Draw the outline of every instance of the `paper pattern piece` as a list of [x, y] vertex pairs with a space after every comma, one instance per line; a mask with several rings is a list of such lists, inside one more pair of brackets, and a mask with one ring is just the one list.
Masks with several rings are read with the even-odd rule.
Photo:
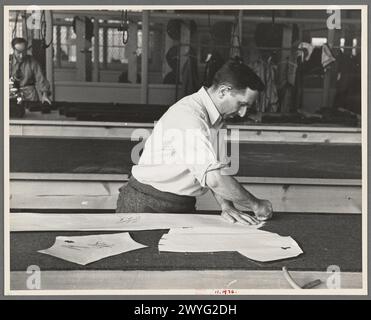
[[239, 253], [253, 260], [257, 261], [266, 262], [285, 259], [295, 257], [303, 253], [302, 249], [298, 245], [295, 240], [290, 237], [281, 237], [281, 238], [271, 242], [269, 241], [259, 244], [254, 247], [250, 246], [250, 247], [238, 250]]
[[188, 229], [184, 229], [170, 230], [168, 234], [164, 234], [159, 243], [159, 251], [182, 252], [209, 252], [232, 251], [236, 251], [245, 256], [253, 260], [264, 262], [285, 259], [297, 256], [303, 252], [297, 243], [290, 237], [283, 237], [275, 233], [251, 228], [242, 233], [226, 233], [210, 232], [204, 228], [194, 228]]
[[67, 214], [14, 213], [10, 213], [10, 231], [103, 231], [112, 231], [123, 230], [127, 231], [165, 229], [189, 227], [226, 228], [232, 228], [234, 232], [245, 232], [247, 229], [260, 228], [264, 223], [254, 226], [248, 226], [237, 223], [231, 224], [219, 215], [185, 214], [172, 214], [140, 213], [90, 214], [79, 214], [75, 213]]
[[147, 247], [134, 241], [126, 231], [125, 233], [110, 234], [66, 237], [62, 236], [57, 236], [53, 246], [47, 249], [37, 251], [39, 252], [60, 258], [72, 262], [82, 265], [86, 265], [93, 262], [100, 260], [107, 257], [142, 248]]

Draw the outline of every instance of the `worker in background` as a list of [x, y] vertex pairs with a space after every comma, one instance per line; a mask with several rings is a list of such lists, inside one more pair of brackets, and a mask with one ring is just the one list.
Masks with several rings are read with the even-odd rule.
[[10, 57], [10, 77], [13, 83], [17, 83], [17, 86], [21, 92], [23, 101], [40, 101], [43, 103], [51, 104], [51, 100], [49, 99], [50, 85], [48, 81], [44, 75], [41, 67], [37, 60], [31, 56], [27, 54], [28, 42], [23, 38], [14, 38], [11, 43], [13, 51], [12, 55]]
[[[208, 88], [203, 87], [197, 92], [183, 98], [172, 106], [168, 110], [156, 124], [152, 133], [146, 142], [138, 163], [132, 167], [132, 175], [127, 185], [120, 188], [120, 194], [118, 199], [116, 212], [131, 213], [150, 212], [189, 213], [195, 211], [196, 198], [211, 190], [220, 205], [223, 217], [230, 222], [239, 222], [245, 224], [258, 224], [260, 220], [269, 219], [272, 215], [272, 205], [270, 201], [257, 198], [243, 187], [235, 178], [225, 172], [228, 164], [220, 160], [214, 147], [215, 134], [223, 125], [224, 120], [238, 115], [243, 117], [253, 105], [258, 96], [258, 92], [264, 90], [264, 85], [258, 76], [247, 66], [240, 61], [229, 61], [215, 74], [212, 85]], [[244, 213], [235, 208], [235, 203], [252, 211], [255, 216]]]

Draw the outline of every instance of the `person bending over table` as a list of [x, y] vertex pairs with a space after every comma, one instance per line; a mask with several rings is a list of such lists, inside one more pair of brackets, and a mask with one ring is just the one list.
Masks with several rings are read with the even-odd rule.
[[[258, 92], [264, 90], [264, 85], [260, 79], [247, 65], [237, 61], [229, 61], [215, 74], [211, 88], [203, 87], [197, 92], [183, 98], [170, 107], [155, 125], [153, 130], [146, 142], [138, 163], [132, 167], [132, 174], [127, 185], [120, 188], [120, 193], [117, 202], [116, 213], [144, 213], [148, 212], [165, 213], [186, 213], [195, 212], [196, 197], [203, 194], [210, 189], [221, 207], [222, 215], [229, 222], [239, 222], [245, 224], [257, 224], [261, 220], [270, 219], [273, 211], [271, 201], [259, 199], [241, 186], [233, 176], [227, 173], [228, 164], [220, 160], [217, 154], [215, 144], [218, 132], [226, 119], [239, 115], [243, 117], [253, 105], [258, 96]], [[239, 211], [233, 204], [237, 204], [252, 211], [254, 216]]]
[[[40, 65], [37, 60], [30, 55], [27, 54], [27, 48], [28, 44], [26, 39], [22, 38], [14, 38], [11, 43], [13, 53], [10, 57], [9, 64], [10, 62], [10, 76], [13, 80], [18, 82], [24, 100], [29, 101], [40, 101], [43, 103], [51, 104], [51, 100], [49, 99], [50, 85], [43, 73]], [[40, 98], [38, 91], [42, 93]]]

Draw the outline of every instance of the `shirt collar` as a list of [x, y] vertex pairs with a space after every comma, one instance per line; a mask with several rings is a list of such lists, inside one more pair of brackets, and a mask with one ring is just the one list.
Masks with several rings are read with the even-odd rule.
[[220, 122], [221, 118], [221, 116], [218, 110], [207, 92], [205, 87], [201, 87], [199, 91], [198, 91], [201, 97], [203, 104], [204, 105], [206, 109], [212, 126], [216, 125], [215, 124]]

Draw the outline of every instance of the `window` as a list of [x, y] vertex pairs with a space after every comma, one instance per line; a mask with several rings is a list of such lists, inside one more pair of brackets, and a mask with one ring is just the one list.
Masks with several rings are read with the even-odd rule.
[[12, 35], [13, 31], [15, 31], [15, 35], [18, 37], [21, 37], [22, 35], [22, 22], [21, 24], [18, 20], [17, 27], [17, 28], [18, 29], [14, 30], [15, 26], [15, 21], [10, 21], [9, 24], [9, 35]]
[[115, 28], [109, 27], [111, 28], [107, 28], [107, 62], [108, 64], [113, 63], [111, 64], [123, 63], [125, 64], [129, 62], [125, 53], [125, 46], [123, 43], [122, 36], [123, 38], [122, 32], [118, 31], [117, 28]]
[[[17, 25], [16, 29], [14, 29], [15, 27], [15, 21], [10, 21], [9, 24], [9, 33], [10, 37], [9, 41], [10, 49], [11, 47], [11, 42], [13, 37], [22, 37], [22, 23], [19, 19]], [[14, 35], [13, 33], [14, 31]]]
[[345, 40], [345, 38], [341, 38], [340, 41], [340, 51], [343, 52], [344, 52]]
[[[117, 82], [121, 73], [128, 73], [128, 66], [130, 55], [136, 55], [137, 67], [137, 74], [140, 74], [141, 66], [142, 44], [142, 33], [140, 20], [138, 23], [137, 40], [130, 38], [128, 44], [123, 44], [123, 35], [122, 31], [117, 31], [121, 21], [99, 19], [99, 35], [98, 40], [93, 36], [89, 45], [92, 62], [96, 60], [94, 51], [95, 41], [98, 41], [99, 53], [99, 68], [102, 72], [100, 78], [102, 82]], [[53, 58], [56, 68], [76, 68], [76, 35], [73, 30], [72, 20], [60, 19], [54, 20], [53, 41], [53, 46], [55, 54]], [[162, 83], [162, 68], [164, 56], [164, 28], [162, 24], [150, 24], [149, 39], [149, 51], [148, 55], [149, 63], [148, 68], [151, 76], [150, 81], [157, 83]]]
[[70, 22], [65, 20], [63, 24], [58, 23], [53, 26], [53, 49], [54, 55], [53, 59], [56, 67], [61, 68], [71, 68], [75, 67], [76, 61], [76, 34], [74, 33], [72, 25], [66, 23]]
[[[111, 26], [106, 23], [99, 28], [99, 37], [98, 41], [99, 45], [99, 61], [101, 64], [101, 69], [116, 69], [118, 64], [127, 64], [128, 62], [126, 47], [123, 43], [122, 38], [122, 32], [118, 31], [116, 26], [111, 23]], [[53, 44], [55, 54], [54, 58], [55, 64], [59, 67], [74, 67], [76, 62], [76, 35], [73, 30], [71, 22], [64, 19], [64, 21], [55, 24], [53, 28]], [[92, 61], [94, 61], [94, 45], [95, 39], [93, 36], [90, 50], [92, 53]], [[138, 31], [138, 42], [140, 42], [140, 31]], [[104, 21], [100, 20], [99, 22], [103, 25]]]
[[[104, 49], [103, 45], [104, 29], [100, 27], [99, 30], [99, 37], [98, 41], [99, 51], [99, 63], [103, 63], [104, 59], [104, 55], [103, 53]], [[94, 63], [95, 59], [94, 52], [95, 41], [95, 37], [93, 37], [92, 40], [92, 60]]]
[[327, 38], [325, 38], [313, 37], [311, 41], [311, 44], [314, 46], [318, 47], [322, 46], [322, 45], [327, 43]]
[[73, 31], [73, 27], [71, 26], [61, 26], [60, 31], [60, 40], [61, 56], [61, 60], [63, 61], [72, 62], [76, 62], [76, 45], [74, 41], [72, 41], [76, 39], [76, 35]]
[[[353, 38], [352, 41], [352, 55], [355, 56], [357, 55], [357, 38]], [[346, 39], [345, 38], [341, 38], [340, 41], [340, 49], [343, 53], [344, 51], [345, 43]]]
[[352, 51], [352, 55], [355, 56], [357, 55], [357, 40], [355, 37], [352, 41], [352, 47], [353, 47]]

